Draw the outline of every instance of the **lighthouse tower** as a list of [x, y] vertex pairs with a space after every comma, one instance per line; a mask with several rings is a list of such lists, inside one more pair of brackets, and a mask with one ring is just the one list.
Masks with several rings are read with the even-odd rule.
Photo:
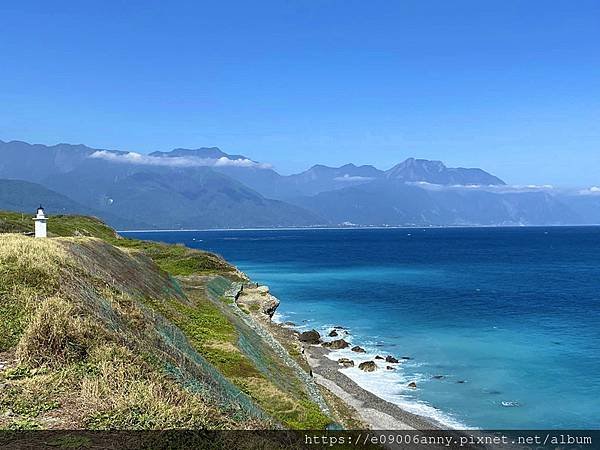
[[43, 207], [40, 205], [37, 211], [36, 217], [33, 218], [35, 225], [35, 238], [47, 238], [47, 218], [44, 211]]

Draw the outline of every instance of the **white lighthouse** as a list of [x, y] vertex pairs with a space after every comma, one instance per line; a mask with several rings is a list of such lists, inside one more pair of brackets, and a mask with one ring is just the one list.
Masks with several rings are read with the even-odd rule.
[[44, 211], [43, 207], [40, 205], [37, 211], [36, 215], [33, 219], [35, 223], [35, 238], [47, 238], [47, 218]]

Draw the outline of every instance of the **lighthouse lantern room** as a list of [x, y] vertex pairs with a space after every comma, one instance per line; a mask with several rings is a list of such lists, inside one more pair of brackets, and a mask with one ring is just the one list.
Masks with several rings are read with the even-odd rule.
[[37, 211], [36, 215], [33, 219], [35, 223], [35, 238], [47, 238], [47, 218], [45, 214], [44, 208], [40, 205]]

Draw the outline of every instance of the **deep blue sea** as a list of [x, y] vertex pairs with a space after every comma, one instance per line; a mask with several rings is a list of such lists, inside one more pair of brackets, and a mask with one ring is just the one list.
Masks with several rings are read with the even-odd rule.
[[[351, 342], [367, 348], [366, 359], [378, 354], [410, 357], [394, 371], [386, 371], [384, 363], [376, 373], [363, 373], [356, 368], [343, 370], [363, 387], [414, 412], [435, 418], [451, 426], [487, 428], [600, 428], [600, 228], [584, 227], [550, 228], [347, 229], [150, 232], [134, 232], [127, 236], [183, 244], [219, 253], [257, 281], [268, 285], [281, 302], [278, 319], [295, 323], [301, 327], [327, 331], [334, 325], [348, 326]], [[406, 386], [409, 381], [417, 381], [416, 391]]]

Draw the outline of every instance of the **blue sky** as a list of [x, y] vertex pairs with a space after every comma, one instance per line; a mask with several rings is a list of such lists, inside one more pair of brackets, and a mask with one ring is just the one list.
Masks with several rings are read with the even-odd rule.
[[582, 186], [600, 183], [600, 1], [424, 1], [239, 1], [189, 2], [143, 1], [9, 1], [0, 3], [0, 139], [52, 144], [60, 142], [81, 143], [96, 147], [144, 152], [182, 147], [218, 146], [229, 153], [240, 153], [275, 166], [282, 174], [300, 171], [315, 163], [338, 165], [349, 162], [387, 168], [409, 156], [443, 160], [450, 165], [483, 167], [511, 183], [547, 183], [559, 186]]

